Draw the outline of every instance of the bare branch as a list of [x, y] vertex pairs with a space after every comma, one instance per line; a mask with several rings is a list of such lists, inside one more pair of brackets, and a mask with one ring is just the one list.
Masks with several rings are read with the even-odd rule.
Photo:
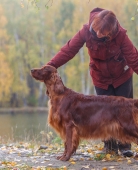
[[[53, 0], [48, 0], [48, 1], [45, 5], [45, 7], [49, 7], [49, 3], [51, 7], [53, 3]], [[51, 5], [50, 3], [51, 1]]]

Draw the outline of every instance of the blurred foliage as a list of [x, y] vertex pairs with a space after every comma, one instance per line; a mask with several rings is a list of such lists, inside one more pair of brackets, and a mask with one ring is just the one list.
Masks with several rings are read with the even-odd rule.
[[[30, 69], [36, 67], [40, 67], [49, 61], [60, 49], [83, 25], [89, 21], [89, 13], [93, 8], [98, 7], [109, 9], [113, 11], [117, 16], [119, 21], [123, 27], [127, 29], [129, 37], [137, 48], [138, 44], [137, 36], [138, 32], [137, 7], [137, 1], [133, 0], [130, 3], [130, 0], [118, 0], [114, 1], [108, 0], [100, 1], [102, 0], [92, 0], [88, 1], [72, 0], [51, 0], [46, 2], [39, 0], [25, 0], [21, 1], [15, 0], [5, 0], [0, 3], [0, 19], [1, 23], [0, 28], [0, 107], [9, 107], [32, 106], [46, 106], [48, 98], [45, 94], [45, 87], [30, 76]], [[73, 90], [87, 94], [93, 94], [94, 92], [93, 85], [89, 73], [89, 57], [87, 53], [87, 48], [83, 47], [79, 52], [74, 59], [58, 69], [59, 72], [65, 85]], [[135, 97], [138, 97], [138, 92], [137, 90], [138, 86], [137, 75], [134, 75], [134, 93]], [[134, 16], [134, 20], [130, 19]]]
[[3, 103], [4, 101], [8, 101], [10, 93], [12, 82], [13, 81], [12, 79], [13, 75], [12, 77], [12, 71], [9, 67], [8, 63], [7, 63], [5, 58], [6, 58], [4, 54], [5, 53], [0, 52], [0, 102]]

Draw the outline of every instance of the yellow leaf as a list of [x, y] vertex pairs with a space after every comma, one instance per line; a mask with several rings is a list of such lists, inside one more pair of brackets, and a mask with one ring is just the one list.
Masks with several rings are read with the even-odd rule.
[[94, 160], [91, 158], [87, 159], [90, 160]]
[[15, 162], [11, 162], [11, 166], [14, 166], [18, 163]]
[[70, 158], [69, 161], [72, 162], [75, 160], [72, 158]]
[[62, 170], [67, 170], [67, 167], [65, 166], [61, 167], [64, 169]]
[[71, 164], [76, 164], [76, 162], [72, 161]]
[[96, 145], [93, 146], [96, 148], [98, 148], [98, 146]]
[[97, 149], [101, 151], [103, 150], [103, 147], [101, 147], [99, 148]]
[[39, 167], [37, 167], [36, 170], [41, 170], [41, 168]]
[[107, 167], [103, 167], [102, 170], [108, 170]]
[[4, 161], [0, 163], [6, 165], [8, 163]]
[[53, 168], [49, 167], [48, 166], [46, 170], [53, 170]]
[[90, 149], [88, 149], [87, 152], [90, 153], [93, 151]]
[[130, 164], [132, 163], [131, 160], [128, 160], [127, 163]]
[[84, 150], [82, 148], [81, 152], [84, 153]]
[[118, 161], [122, 161], [124, 159], [120, 158], [118, 159], [116, 160]]
[[131, 20], [134, 21], [135, 19], [135, 17], [131, 17]]
[[138, 152], [138, 148], [136, 148], [135, 151]]
[[111, 158], [111, 154], [106, 154], [106, 159], [110, 160]]
[[100, 154], [96, 154], [97, 157], [100, 157], [102, 155]]

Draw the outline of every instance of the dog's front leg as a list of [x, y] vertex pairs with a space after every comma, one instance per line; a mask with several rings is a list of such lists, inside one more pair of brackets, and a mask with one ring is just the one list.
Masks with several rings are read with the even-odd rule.
[[66, 142], [64, 142], [64, 146], [65, 150], [64, 148], [64, 153], [60, 156], [57, 157], [58, 161], [59, 160], [66, 155], [67, 149]]
[[69, 124], [66, 128], [66, 140], [65, 144], [66, 142], [65, 151], [65, 155], [64, 155], [59, 159], [63, 161], [68, 161], [73, 153], [75, 152], [79, 144], [79, 136], [76, 129], [72, 123], [70, 126]]

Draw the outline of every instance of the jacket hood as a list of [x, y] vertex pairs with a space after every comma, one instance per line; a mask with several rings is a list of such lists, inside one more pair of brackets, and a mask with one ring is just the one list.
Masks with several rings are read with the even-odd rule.
[[105, 9], [99, 8], [95, 8], [90, 12], [89, 21], [89, 29], [90, 27], [90, 26], [96, 14], [104, 10]]
[[[105, 37], [103, 38], [98, 38], [95, 33], [94, 33], [92, 29], [91, 24], [96, 14], [104, 10], [105, 9], [100, 8], [96, 7], [98, 8], [94, 8], [90, 13], [89, 20], [89, 25], [88, 23], [89, 27], [89, 30], [92, 34], [94, 39], [105, 41], [106, 38]], [[119, 22], [118, 21], [117, 19], [117, 26], [118, 24], [117, 28], [118, 26], [117, 30], [118, 29], [116, 33], [116, 34], [113, 35], [112, 38], [113, 39], [118, 35], [120, 31], [122, 31], [126, 33], [126, 30], [120, 26]]]

